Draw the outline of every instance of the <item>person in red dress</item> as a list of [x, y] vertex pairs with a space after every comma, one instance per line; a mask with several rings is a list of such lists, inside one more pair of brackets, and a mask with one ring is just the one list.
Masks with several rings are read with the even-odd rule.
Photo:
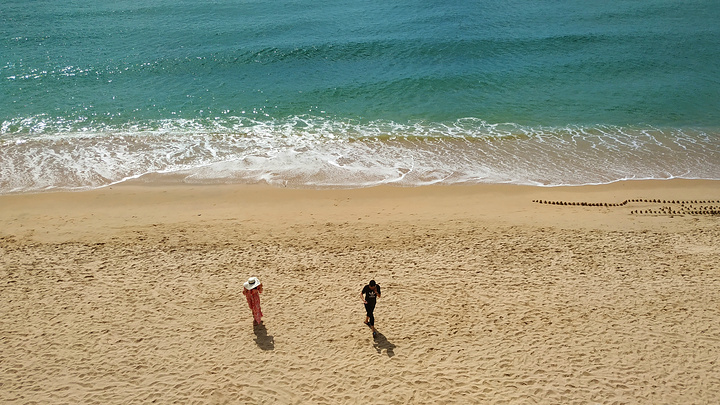
[[247, 282], [244, 283], [243, 293], [245, 296], [254, 318], [253, 325], [258, 325], [262, 323], [261, 319], [263, 315], [261, 310], [259, 294], [262, 293], [262, 285], [257, 277], [250, 277]]

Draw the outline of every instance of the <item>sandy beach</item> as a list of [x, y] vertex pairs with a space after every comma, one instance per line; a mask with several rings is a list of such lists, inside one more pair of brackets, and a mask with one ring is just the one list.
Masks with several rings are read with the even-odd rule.
[[[549, 188], [506, 185], [433, 186], [413, 188], [386, 187], [346, 190], [297, 190], [254, 185], [179, 185], [136, 182], [90, 191], [0, 196], [0, 403], [77, 404], [193, 403], [202, 404], [335, 404], [376, 403], [401, 404], [639, 404], [714, 404], [720, 395], [720, 216], [720, 181], [665, 180], [620, 182], [611, 185]], [[374, 339], [364, 321], [360, 290], [372, 278], [383, 288], [375, 313], [379, 335]], [[262, 281], [263, 326], [255, 327], [241, 287], [250, 275]]]

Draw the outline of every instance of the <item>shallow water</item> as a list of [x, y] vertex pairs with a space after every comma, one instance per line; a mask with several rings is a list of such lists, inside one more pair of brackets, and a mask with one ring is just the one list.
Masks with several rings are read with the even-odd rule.
[[703, 1], [682, 4], [670, 1], [575, 4], [551, 2], [334, 2], [330, 4], [302, 1], [264, 2], [219, 0], [208, 2], [125, 0], [102, 5], [91, 2], [5, 2], [0, 16], [3, 60], [0, 72], [0, 193], [93, 188], [153, 173], [172, 173], [189, 182], [265, 182], [300, 187], [359, 187], [387, 183], [415, 186], [433, 183], [500, 182], [546, 185], [603, 183], [633, 178], [720, 178], [720, 49], [717, 45], [719, 2]]

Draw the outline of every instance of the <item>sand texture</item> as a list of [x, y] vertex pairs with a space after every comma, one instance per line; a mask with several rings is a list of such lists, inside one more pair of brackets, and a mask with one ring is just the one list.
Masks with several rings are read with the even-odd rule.
[[[0, 404], [96, 404], [194, 403], [203, 404], [340, 404], [371, 403], [398, 404], [648, 404], [714, 404], [720, 397], [720, 219], [711, 207], [720, 207], [720, 182], [674, 180], [625, 182], [607, 186], [546, 188], [495, 185], [347, 190], [290, 190], [256, 186], [125, 185], [88, 192], [0, 196]], [[253, 328], [252, 317], [241, 291], [248, 276], [258, 276], [263, 284], [264, 325]], [[364, 321], [360, 290], [372, 278], [383, 288], [375, 313], [379, 336], [374, 339]], [[556, 203], [601, 203], [597, 206]]]

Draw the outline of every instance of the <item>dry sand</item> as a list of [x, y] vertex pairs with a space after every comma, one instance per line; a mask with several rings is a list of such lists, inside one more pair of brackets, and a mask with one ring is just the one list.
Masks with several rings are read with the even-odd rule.
[[[720, 181], [628, 181], [606, 186], [549, 188], [491, 185], [406, 188], [382, 187], [358, 190], [291, 190], [257, 186], [188, 186], [129, 184], [87, 192], [0, 196], [0, 403], [130, 404], [135, 403], [429, 403], [659, 404], [664, 403], [715, 403], [720, 397], [720, 215], [712, 215], [712, 206], [720, 207]], [[381, 285], [383, 294], [375, 312], [380, 335], [375, 340], [366, 326], [359, 291], [372, 277]], [[253, 329], [251, 313], [241, 292], [243, 282], [252, 274], [262, 279], [264, 326]], [[636, 199], [659, 199], [667, 202], [632, 202], [619, 206], [556, 205], [532, 201], [618, 203]]]

